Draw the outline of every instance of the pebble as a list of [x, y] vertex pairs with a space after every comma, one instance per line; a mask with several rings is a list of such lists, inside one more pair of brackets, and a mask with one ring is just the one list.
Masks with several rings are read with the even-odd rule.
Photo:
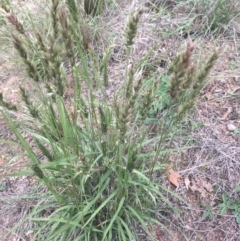
[[217, 89], [213, 92], [215, 93], [219, 93], [222, 92], [222, 89]]
[[229, 131], [233, 131], [237, 129], [237, 127], [236, 126], [232, 124], [228, 124], [227, 127], [227, 128]]

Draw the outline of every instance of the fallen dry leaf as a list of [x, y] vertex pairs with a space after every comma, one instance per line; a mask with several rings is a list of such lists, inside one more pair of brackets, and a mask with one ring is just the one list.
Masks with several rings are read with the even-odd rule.
[[190, 180], [189, 180], [188, 176], [185, 176], [184, 181], [187, 191], [188, 189], [190, 184]]
[[156, 237], [157, 241], [162, 241], [161, 236], [159, 229], [157, 229], [156, 232]]
[[180, 173], [179, 175], [179, 173], [174, 171], [173, 169], [169, 169], [168, 172], [167, 177], [169, 181], [170, 182], [177, 187], [179, 186]]
[[202, 198], [205, 198], [209, 195], [207, 194], [213, 191], [213, 189], [212, 185], [204, 180], [194, 178], [194, 180], [192, 180], [192, 184], [193, 185], [189, 186], [190, 190], [194, 192], [197, 191], [199, 192]]
[[159, 229], [159, 228], [160, 227], [154, 226], [154, 231], [151, 226], [148, 226], [148, 229], [152, 236], [156, 238], [156, 241], [162, 241], [161, 236]]
[[72, 117], [74, 117], [76, 113], [75, 110], [74, 106], [70, 106], [70, 113]]
[[201, 181], [203, 187], [209, 192], [213, 192], [213, 186], [209, 183], [203, 180], [202, 179], [202, 183]]
[[196, 192], [194, 191], [198, 191], [200, 194], [202, 198], [206, 198], [207, 196], [207, 191], [203, 188], [198, 186], [198, 185], [192, 184], [194, 185], [190, 186], [191, 191]]

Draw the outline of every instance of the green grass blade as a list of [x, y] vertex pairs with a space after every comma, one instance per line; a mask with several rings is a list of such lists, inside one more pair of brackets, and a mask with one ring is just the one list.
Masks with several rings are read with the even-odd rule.
[[104, 232], [104, 236], [103, 236], [102, 240], [104, 240], [107, 234], [112, 227], [112, 226], [116, 219], [119, 213], [123, 206], [125, 199], [125, 197], [123, 197], [120, 202], [117, 210], [111, 219], [111, 220], [108, 226]]
[[110, 196], [109, 194], [109, 197], [97, 208], [88, 220], [84, 225], [83, 227], [84, 229], [91, 220], [92, 222], [92, 220], [100, 211], [103, 207], [107, 205], [110, 200], [111, 202], [111, 200], [117, 193], [116, 189]]
[[4, 117], [10, 128], [16, 136], [17, 138], [20, 142], [22, 147], [26, 150], [27, 154], [32, 161], [36, 164], [40, 163], [39, 162], [37, 157], [33, 151], [31, 147], [23, 137], [20, 132], [19, 132], [17, 127], [9, 117], [2, 111], [1, 111]]

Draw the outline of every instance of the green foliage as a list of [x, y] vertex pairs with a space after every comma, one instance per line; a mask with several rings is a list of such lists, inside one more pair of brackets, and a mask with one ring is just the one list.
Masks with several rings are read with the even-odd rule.
[[[220, 209], [220, 213], [223, 215], [226, 214], [226, 213], [228, 210], [232, 212], [232, 214], [236, 217], [236, 221], [239, 225], [240, 223], [240, 199], [239, 197], [234, 200], [229, 197], [225, 194], [223, 194], [222, 197], [222, 203], [218, 205]], [[236, 186], [234, 190], [236, 192], [240, 191], [239, 190], [239, 186]]]
[[105, 0], [83, 0], [84, 2], [84, 9], [87, 14], [92, 14], [94, 16], [101, 14], [103, 10], [103, 8], [105, 4]]
[[[177, 211], [167, 197], [172, 195], [184, 201], [154, 178], [155, 172], [165, 172], [166, 162], [161, 161], [169, 154], [167, 148], [171, 143], [169, 139], [173, 129], [177, 127], [194, 106], [195, 101], [206, 82], [207, 76], [217, 57], [217, 53], [213, 54], [203, 67], [198, 71], [191, 62], [192, 45], [188, 43], [186, 51], [177, 56], [167, 74], [153, 80], [136, 79], [135, 75], [145, 62], [128, 66], [139, 20], [143, 11], [132, 13], [126, 25], [125, 44], [127, 59], [124, 71], [125, 77], [121, 88], [109, 98], [107, 93], [108, 87], [108, 61], [112, 48], [107, 48], [103, 54], [102, 63], [93, 45], [84, 39], [83, 29], [79, 28], [81, 20], [74, 1], [67, 1], [67, 9], [59, 6], [59, 1], [53, 0], [51, 7], [51, 31], [46, 39], [37, 32], [34, 40], [30, 40], [21, 22], [12, 14], [8, 15], [8, 19], [15, 27], [18, 34], [12, 34], [14, 45], [20, 56], [36, 89], [34, 96], [30, 96], [23, 86], [21, 88], [22, 100], [27, 108], [30, 121], [26, 125], [28, 132], [36, 142], [35, 148], [25, 139], [18, 128], [5, 111], [4, 115], [10, 127], [31, 161], [30, 170], [24, 171], [34, 174], [48, 190], [48, 197], [45, 204], [41, 199], [28, 217], [35, 223], [33, 240], [134, 240], [139, 240], [140, 234], [135, 231], [140, 224], [149, 237], [154, 238], [146, 224], [160, 226], [167, 229], [159, 220], [162, 215], [159, 209], [159, 205], [164, 212], [174, 212], [178, 215]], [[149, 134], [152, 125], [146, 125], [147, 119], [155, 117], [154, 123], [157, 127], [154, 136]], [[34, 57], [39, 56], [41, 67], [37, 66], [29, 54], [37, 44]], [[42, 215], [49, 207], [53, 208], [47, 216]], [[44, 161], [38, 159], [39, 152], [44, 156]], [[68, 90], [72, 90], [72, 95], [68, 95]], [[63, 68], [64, 64], [68, 64], [68, 68]], [[43, 72], [47, 74], [42, 78]], [[72, 82], [68, 83], [69, 78]]]
[[1, 27], [6, 24], [6, 23], [2, 15], [0, 15], [0, 27]]
[[203, 122], [194, 122], [193, 120], [189, 120], [190, 126], [191, 126], [191, 130], [193, 131], [199, 128], [200, 127], [204, 126], [206, 124]]
[[236, 128], [238, 129], [236, 129], [230, 133], [233, 137], [239, 134], [240, 133], [240, 129]]
[[214, 215], [210, 206], [208, 205], [206, 205], [206, 210], [203, 214], [202, 216], [203, 218], [207, 218], [214, 219]]
[[170, 88], [170, 80], [169, 76], [165, 75], [163, 75], [159, 84], [157, 87], [156, 94], [152, 107], [152, 108], [149, 113], [149, 117], [151, 118], [155, 118], [156, 117], [158, 112], [162, 112], [168, 108], [170, 104], [171, 100], [171, 98], [169, 94]]
[[220, 0], [202, 0], [196, 2], [194, 1], [196, 5], [195, 5], [197, 9], [202, 16], [203, 24], [205, 28], [208, 33], [215, 32], [220, 32], [227, 28], [229, 23], [236, 17], [240, 14], [239, 10], [236, 8], [236, 4], [238, 4], [238, 1]]
[[1, 0], [0, 3], [0, 12], [5, 12], [3, 11], [7, 12], [10, 12], [11, 6], [11, 4], [9, 0]]

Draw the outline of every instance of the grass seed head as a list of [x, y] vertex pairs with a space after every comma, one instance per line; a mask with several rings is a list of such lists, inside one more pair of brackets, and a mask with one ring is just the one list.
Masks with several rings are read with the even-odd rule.
[[16, 35], [12, 33], [13, 42], [14, 46], [17, 50], [22, 58], [26, 60], [27, 58], [27, 52], [23, 44], [17, 35]]
[[22, 24], [18, 19], [13, 13], [7, 13], [6, 15], [5, 13], [5, 18], [13, 25], [14, 25], [16, 29], [20, 34], [24, 34], [25, 32], [24, 28]]
[[21, 96], [27, 107], [29, 111], [31, 116], [34, 118], [39, 118], [39, 114], [38, 110], [29, 99], [29, 96], [26, 91], [22, 86], [20, 86], [20, 90]]
[[118, 124], [120, 131], [120, 139], [123, 143], [125, 139], [126, 138], [124, 138], [127, 131], [127, 127], [130, 120], [130, 115], [131, 107], [129, 103], [127, 103], [125, 107], [122, 111], [119, 116], [119, 124]]
[[129, 172], [130, 173], [132, 172], [135, 167], [135, 164], [137, 160], [137, 152], [136, 148], [133, 148], [133, 150], [129, 150], [129, 153], [127, 163], [127, 169]]
[[37, 139], [35, 139], [36, 143], [38, 147], [41, 151], [44, 156], [47, 157], [48, 161], [53, 161], [53, 159], [54, 159], [52, 155], [46, 147]]
[[60, 23], [62, 28], [66, 30], [67, 28], [68, 30], [68, 25], [66, 11], [64, 7], [61, 7], [58, 13]]
[[126, 46], [129, 47], [133, 45], [133, 39], [135, 38], [137, 31], [137, 27], [141, 14], [142, 16], [143, 10], [141, 10], [136, 13], [134, 13], [132, 12], [128, 20], [125, 32], [126, 32]]
[[58, 22], [57, 9], [59, 4], [59, 0], [52, 0], [51, 13], [52, 23], [53, 29], [53, 33], [54, 39], [56, 39], [58, 35]]
[[39, 43], [40, 48], [43, 52], [47, 52], [47, 48], [46, 45], [45, 45], [41, 35], [39, 32], [36, 32], [35, 35], [37, 39], [38, 45]]
[[82, 43], [83, 49], [88, 50], [91, 48], [92, 37], [91, 36], [91, 32], [89, 28], [86, 24], [83, 24], [80, 29], [81, 31], [82, 39]]
[[41, 169], [38, 164], [33, 164], [35, 165], [31, 165], [33, 166], [31, 167], [34, 173], [38, 178], [43, 179], [44, 177], [43, 171]]
[[[191, 58], [191, 54], [194, 48], [193, 44], [190, 42], [188, 42], [187, 47], [185, 52], [184, 52], [178, 57], [176, 59], [173, 63], [173, 65], [169, 68], [171, 68], [170, 73], [173, 73], [173, 76], [171, 80], [170, 94], [172, 98], [174, 98], [181, 93], [182, 89], [185, 83], [185, 88], [186, 88], [190, 87], [186, 85], [186, 80], [189, 76], [187, 78], [188, 73], [191, 73], [192, 69]], [[190, 85], [189, 81], [188, 84]]]
[[26, 49], [23, 44], [21, 40], [20, 40], [18, 36], [12, 33], [13, 42], [14, 46], [20, 55], [23, 61], [27, 66], [28, 73], [29, 77], [33, 78], [34, 81], [38, 82], [39, 80], [39, 75], [35, 66], [29, 59], [28, 61], [28, 55]]
[[132, 64], [131, 63], [128, 71], [128, 79], [126, 89], [126, 98], [129, 99], [130, 99], [130, 98], [132, 95], [132, 89], [134, 77], [134, 69]]
[[143, 120], [146, 119], [147, 116], [151, 107], [153, 100], [152, 90], [153, 89], [149, 88], [146, 93], [144, 97], [143, 98], [143, 103], [140, 109], [140, 113]]
[[108, 129], [108, 126], [107, 119], [102, 107], [100, 105], [98, 108], [100, 116], [101, 126], [102, 133], [106, 134]]
[[219, 55], [219, 51], [216, 50], [212, 55], [205, 66], [203, 68], [198, 74], [196, 77], [196, 81], [194, 85], [193, 86], [193, 91], [192, 98], [194, 98], [195, 99], [204, 86], [206, 82], [206, 79], [210, 71], [216, 62], [216, 59], [217, 61]]
[[193, 107], [194, 107], [195, 101], [196, 100], [193, 99], [189, 100], [190, 101], [184, 103], [184, 104], [179, 106], [174, 120], [173, 124], [176, 124], [182, 121]]
[[130, 106], [134, 106], [135, 103], [138, 97], [140, 90], [142, 86], [143, 80], [144, 79], [140, 78], [133, 88], [134, 91], [132, 92], [134, 92], [129, 101]]
[[74, 52], [73, 41], [71, 33], [69, 30], [69, 26], [67, 16], [66, 11], [64, 7], [61, 7], [58, 14], [59, 16], [60, 23], [62, 28], [60, 32], [61, 32], [64, 43], [65, 49], [67, 56], [70, 60], [71, 65], [73, 66], [75, 65]]

